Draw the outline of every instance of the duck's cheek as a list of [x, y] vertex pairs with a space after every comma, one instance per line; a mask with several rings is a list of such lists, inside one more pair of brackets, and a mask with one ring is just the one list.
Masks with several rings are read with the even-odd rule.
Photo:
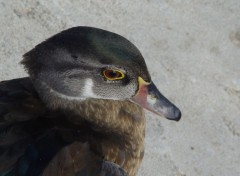
[[135, 85], [131, 84], [125, 85], [123, 85], [118, 82], [113, 82], [111, 83], [102, 83], [98, 84], [94, 83], [94, 87], [93, 85], [91, 90], [91, 88], [89, 85], [84, 88], [83, 94], [85, 91], [85, 95], [87, 95], [92, 98], [108, 99], [115, 100], [127, 100], [131, 98], [134, 93], [135, 93], [136, 89]]

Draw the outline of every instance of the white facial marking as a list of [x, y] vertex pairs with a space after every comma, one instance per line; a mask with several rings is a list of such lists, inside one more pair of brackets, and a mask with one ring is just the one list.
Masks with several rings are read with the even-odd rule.
[[152, 105], [154, 105], [155, 104], [157, 99], [151, 95], [147, 95], [147, 102]]
[[83, 92], [82, 93], [83, 97], [97, 97], [95, 93], [93, 92], [93, 88], [94, 84], [92, 79], [89, 78], [85, 80], [85, 84], [83, 88]]

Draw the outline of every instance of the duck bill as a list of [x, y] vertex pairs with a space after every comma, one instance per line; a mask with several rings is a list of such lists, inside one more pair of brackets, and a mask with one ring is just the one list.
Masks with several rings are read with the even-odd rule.
[[135, 96], [131, 98], [133, 99], [131, 100], [138, 104], [142, 107], [159, 115], [165, 117], [170, 120], [172, 120], [179, 121], [181, 117], [181, 113], [179, 109], [172, 103], [166, 98], [162, 95], [154, 84], [155, 83], [149, 83], [145, 81], [140, 77], [138, 78], [139, 88]]

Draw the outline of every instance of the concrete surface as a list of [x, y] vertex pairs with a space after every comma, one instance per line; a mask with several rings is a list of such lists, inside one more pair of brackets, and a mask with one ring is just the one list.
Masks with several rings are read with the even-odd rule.
[[37, 1], [27, 0], [15, 1], [0, 0], [0, 80], [10, 79], [26, 75], [19, 63], [23, 54], [48, 37], [64, 29], [74, 26], [83, 25], [99, 27], [118, 33], [129, 39], [138, 46], [145, 58], [153, 79], [161, 91], [181, 108], [184, 118], [178, 123], [168, 121], [147, 112], [148, 124], [146, 142], [146, 154], [138, 176], [240, 176], [240, 170], [240, 34], [240, 0], [195, 0], [191, 1], [175, 0], [119, 0], [115, 1], [109, 0], [87, 0], [83, 1], [73, 0], [41, 0]]

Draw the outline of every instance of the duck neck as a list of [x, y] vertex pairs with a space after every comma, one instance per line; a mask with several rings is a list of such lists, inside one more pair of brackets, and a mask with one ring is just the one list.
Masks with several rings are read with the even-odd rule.
[[120, 136], [124, 136], [125, 138], [129, 138], [129, 140], [142, 138], [144, 137], [145, 123], [144, 111], [141, 107], [129, 101], [120, 101], [96, 99], [90, 99], [80, 102], [75, 101], [68, 102], [71, 104], [65, 103], [65, 105], [68, 104], [67, 108], [74, 112], [80, 118], [70, 119], [77, 123], [78, 119], [81, 123], [82, 118], [83, 119], [91, 123], [98, 130], [102, 132], [111, 133], [116, 134]]
[[42, 99], [46, 104], [49, 109], [56, 109], [60, 110], [69, 111], [73, 114], [76, 114], [76, 117], [72, 119], [73, 123], [77, 124], [79, 120], [80, 124], [83, 119], [89, 122], [98, 128], [103, 132], [111, 132], [128, 137], [135, 138], [140, 138], [140, 136], [145, 136], [143, 135], [145, 128], [145, 118], [143, 109], [139, 106], [127, 100], [123, 101], [110, 100], [102, 99], [92, 99], [92, 98], [84, 100], [73, 99], [69, 99], [63, 96], [59, 96], [57, 92], [53, 90], [48, 86], [39, 81], [35, 81], [34, 84], [35, 87]]
[[52, 109], [56, 109], [65, 110], [65, 117], [72, 123], [77, 126], [84, 121], [86, 121], [91, 124], [91, 127], [95, 132], [103, 134], [109, 137], [102, 141], [100, 140], [99, 142], [101, 146], [101, 153], [107, 161], [112, 161], [119, 165], [123, 168], [128, 172], [129, 176], [135, 176], [141, 163], [144, 153], [145, 124], [145, 118], [143, 109], [139, 106], [129, 101], [117, 101], [111, 100], [91, 99], [85, 100], [80, 102], [76, 100], [69, 100], [61, 99], [54, 97], [47, 97], [52, 100], [46, 102], [52, 102], [47, 106]]
[[76, 112], [81, 117], [88, 121], [95, 126], [95, 130], [103, 133], [107, 134], [109, 140], [104, 140], [101, 144], [102, 153], [104, 157], [107, 161], [111, 161], [121, 166], [124, 170], [128, 172], [129, 176], [135, 176], [140, 166], [144, 153], [145, 124], [145, 120], [144, 113], [143, 109], [139, 106], [129, 101], [98, 100], [94, 99], [89, 99], [79, 104], [75, 104], [75, 107], [71, 106]]

